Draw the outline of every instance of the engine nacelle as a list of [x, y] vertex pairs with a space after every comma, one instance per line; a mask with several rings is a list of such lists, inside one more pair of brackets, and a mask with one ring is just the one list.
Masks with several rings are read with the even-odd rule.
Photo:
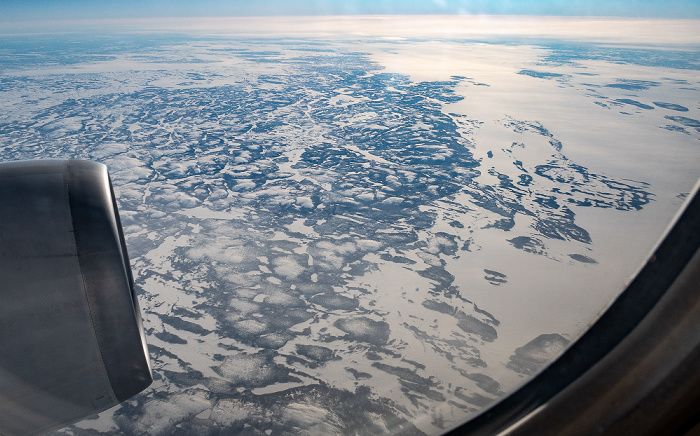
[[102, 164], [77, 160], [50, 160], [0, 163], [0, 435], [34, 434], [66, 425], [111, 407], [145, 389], [152, 381], [150, 363], [127, 253], [116, 204], [107, 168]]

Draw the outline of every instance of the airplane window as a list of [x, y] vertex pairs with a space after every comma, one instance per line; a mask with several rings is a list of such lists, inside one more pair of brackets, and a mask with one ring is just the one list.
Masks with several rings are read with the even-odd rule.
[[[153, 368], [154, 385], [123, 404], [56, 432], [60, 434], [441, 434], [480, 414], [532, 378], [573, 344], [612, 302], [641, 267], [698, 180], [700, 164], [700, 29], [696, 20], [534, 16], [545, 9], [518, 16], [459, 15], [458, 7], [447, 16], [419, 15], [440, 13], [438, 6], [407, 10], [414, 15], [360, 15], [363, 9], [324, 9], [321, 16], [295, 16], [187, 18], [188, 9], [173, 9], [174, 18], [99, 16], [89, 9], [77, 22], [33, 22], [24, 16], [8, 14], [0, 31], [0, 158], [4, 161], [50, 158], [92, 159], [109, 167], [127, 244]], [[243, 15], [262, 15], [250, 5]]]

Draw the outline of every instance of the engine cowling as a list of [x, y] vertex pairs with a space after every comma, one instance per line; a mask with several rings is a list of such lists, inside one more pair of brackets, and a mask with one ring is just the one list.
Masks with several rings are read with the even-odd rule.
[[111, 407], [145, 389], [152, 381], [150, 363], [123, 233], [107, 168], [99, 163], [76, 160], [51, 160], [0, 163], [0, 435], [34, 434], [66, 425]]

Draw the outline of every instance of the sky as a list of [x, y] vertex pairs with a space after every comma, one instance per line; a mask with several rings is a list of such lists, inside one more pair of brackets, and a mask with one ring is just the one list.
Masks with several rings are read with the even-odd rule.
[[638, 17], [650, 18], [700, 18], [700, 0], [476, 0], [260, 0], [256, 1], [244, 0], [88, 0], [0, 0], [0, 22], [117, 18], [256, 16], [320, 15], [447, 14], [528, 15]]

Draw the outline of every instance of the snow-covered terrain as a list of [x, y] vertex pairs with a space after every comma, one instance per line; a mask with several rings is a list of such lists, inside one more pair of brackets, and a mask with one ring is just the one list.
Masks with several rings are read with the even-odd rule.
[[560, 353], [610, 302], [644, 259], [696, 181], [700, 164], [700, 65], [697, 48], [642, 47], [552, 40], [502, 41], [342, 40], [122, 33], [85, 39], [81, 34], [4, 36], [0, 53], [0, 147], [2, 159], [69, 158], [92, 159], [107, 164], [114, 183], [142, 310], [155, 379], [153, 386], [122, 405], [61, 431], [72, 434], [435, 434], [464, 421], [516, 388]]

